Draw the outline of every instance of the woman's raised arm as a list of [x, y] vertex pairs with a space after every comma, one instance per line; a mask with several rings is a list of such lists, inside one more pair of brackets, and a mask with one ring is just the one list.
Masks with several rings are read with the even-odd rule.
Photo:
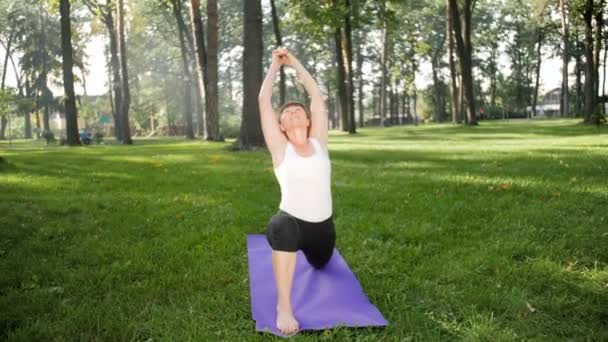
[[280, 69], [281, 65], [277, 49], [272, 54], [272, 62], [264, 80], [259, 94], [258, 99], [262, 130], [267, 147], [274, 157], [276, 151], [277, 152], [282, 150], [287, 141], [286, 137], [284, 135], [280, 130], [277, 118], [272, 108], [271, 97], [272, 97], [273, 83], [277, 73]]
[[311, 104], [310, 108], [311, 116], [311, 121], [310, 136], [317, 138], [325, 147], [327, 145], [328, 137], [328, 117], [324, 100], [323, 95], [317, 83], [310, 74], [296, 58], [291, 53], [287, 52], [287, 59], [284, 63], [290, 65], [295, 69], [297, 77], [303, 84], [308, 93], [311, 97]]

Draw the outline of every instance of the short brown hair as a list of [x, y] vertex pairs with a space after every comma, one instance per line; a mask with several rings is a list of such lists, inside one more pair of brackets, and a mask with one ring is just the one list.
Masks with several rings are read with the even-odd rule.
[[279, 110], [279, 120], [284, 110], [289, 107], [293, 106], [297, 106], [302, 108], [305, 112], [308, 119], [312, 118], [309, 110], [303, 103], [295, 101], [289, 101], [291, 102], [287, 102], [282, 105]]

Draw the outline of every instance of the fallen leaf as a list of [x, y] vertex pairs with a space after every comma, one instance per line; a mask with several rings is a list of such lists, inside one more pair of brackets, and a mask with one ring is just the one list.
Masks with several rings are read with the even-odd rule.
[[537, 309], [533, 307], [530, 303], [526, 302], [527, 307], [531, 312], [535, 312], [536, 310]]

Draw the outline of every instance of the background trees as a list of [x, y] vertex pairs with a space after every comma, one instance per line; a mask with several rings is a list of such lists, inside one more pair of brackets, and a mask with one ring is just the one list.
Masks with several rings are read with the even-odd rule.
[[[267, 67], [270, 50], [280, 44], [291, 49], [319, 82], [326, 96], [330, 127], [355, 135], [358, 126], [373, 125], [415, 124], [422, 120], [474, 124], [480, 119], [509, 117], [578, 116], [590, 123], [595, 112], [603, 112], [606, 34], [604, 0], [537, 1], [525, 0], [454, 1], [450, 0], [397, 1], [389, 0], [273, 0], [248, 3], [238, 0], [215, 1], [183, 0], [72, 0], [70, 17], [73, 66], [62, 70], [68, 46], [61, 41], [60, 0], [27, 0], [20, 2], [1, 0], [0, 5], [0, 51], [1, 91], [13, 94], [2, 98], [8, 103], [0, 114], [0, 138], [5, 138], [9, 115], [19, 128], [14, 135], [28, 138], [49, 130], [64, 136], [71, 116], [64, 102], [64, 75], [73, 70], [76, 107], [83, 113], [77, 124], [101, 129], [127, 145], [133, 135], [174, 135], [211, 140], [238, 137], [242, 148], [261, 144], [255, 101], [260, 74]], [[308, 101], [305, 92], [288, 69], [277, 83], [276, 107], [286, 100]], [[555, 87], [559, 110], [548, 113], [544, 96]], [[547, 74], [560, 75], [558, 82], [547, 84]], [[65, 124], [51, 127], [51, 117], [59, 117]], [[547, 62], [546, 58], [562, 60], [559, 64]], [[106, 61], [92, 65], [91, 60]]]

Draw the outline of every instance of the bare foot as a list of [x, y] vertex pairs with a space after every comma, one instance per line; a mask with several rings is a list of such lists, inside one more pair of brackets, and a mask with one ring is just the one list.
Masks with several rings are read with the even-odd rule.
[[289, 309], [284, 310], [277, 307], [277, 327], [283, 334], [288, 335], [292, 334], [297, 332], [299, 328], [299, 324], [293, 315], [291, 310]]

